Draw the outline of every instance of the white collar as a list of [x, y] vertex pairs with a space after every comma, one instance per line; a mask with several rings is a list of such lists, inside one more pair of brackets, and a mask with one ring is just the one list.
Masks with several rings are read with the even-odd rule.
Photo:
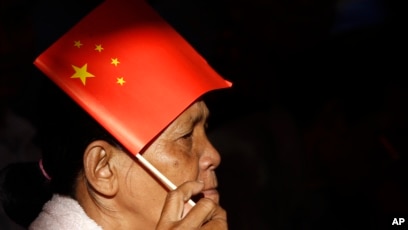
[[102, 227], [98, 225], [95, 221], [88, 217], [83, 209], [76, 200], [69, 197], [55, 194], [50, 201], [49, 201], [43, 206], [43, 210], [33, 223], [30, 225], [29, 230], [56, 230], [54, 229], [63, 230], [102, 230]]

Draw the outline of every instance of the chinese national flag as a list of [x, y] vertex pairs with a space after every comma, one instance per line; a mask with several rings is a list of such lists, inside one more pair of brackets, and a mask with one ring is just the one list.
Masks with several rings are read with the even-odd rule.
[[230, 83], [217, 74], [206, 62], [189, 44], [144, 1], [121, 1], [107, 0], [95, 9], [46, 50], [33, 63], [112, 134], [129, 150], [134, 154], [138, 153], [157, 135], [192, 103], [203, 94], [211, 90], [230, 87]]

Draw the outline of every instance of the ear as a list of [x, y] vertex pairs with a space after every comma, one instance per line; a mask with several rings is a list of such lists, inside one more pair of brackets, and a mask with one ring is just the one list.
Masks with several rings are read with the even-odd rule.
[[98, 140], [90, 143], [87, 147], [85, 151], [83, 160], [84, 162], [84, 170], [85, 176], [88, 182], [97, 193], [110, 197], [114, 196], [118, 191], [118, 176], [115, 170], [113, 158], [117, 149], [106, 141]]

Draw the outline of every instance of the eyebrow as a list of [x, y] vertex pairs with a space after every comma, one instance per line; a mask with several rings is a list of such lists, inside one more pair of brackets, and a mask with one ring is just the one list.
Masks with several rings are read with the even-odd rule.
[[194, 125], [198, 123], [203, 120], [207, 120], [210, 114], [209, 115], [209, 110], [204, 107], [200, 106], [199, 107], [198, 106], [199, 112], [194, 114], [192, 117], [192, 122]]

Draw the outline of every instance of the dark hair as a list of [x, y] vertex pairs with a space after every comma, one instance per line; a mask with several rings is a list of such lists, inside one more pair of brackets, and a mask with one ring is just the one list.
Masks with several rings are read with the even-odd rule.
[[41, 121], [39, 124], [39, 134], [43, 158], [43, 165], [45, 170], [51, 178], [50, 184], [52, 192], [75, 197], [75, 188], [76, 180], [81, 172], [83, 167], [83, 153], [88, 144], [93, 141], [98, 139], [105, 140], [114, 145], [118, 145], [116, 140], [99, 124], [64, 92], [49, 81], [45, 81], [42, 91], [41, 104], [40, 110], [41, 116]]
[[38, 126], [38, 134], [42, 156], [43, 168], [52, 179], [48, 181], [41, 171], [38, 162], [28, 163], [15, 163], [9, 165], [1, 171], [0, 180], [0, 184], [1, 188], [0, 193], [1, 200], [6, 213], [16, 222], [26, 227], [36, 218], [45, 202], [55, 193], [68, 196], [75, 198], [75, 187], [77, 179], [83, 168], [83, 154], [88, 144], [95, 140], [104, 140], [117, 147], [122, 148], [115, 139], [84, 110], [50, 80], [44, 79], [41, 90], [39, 107], [40, 119]]

